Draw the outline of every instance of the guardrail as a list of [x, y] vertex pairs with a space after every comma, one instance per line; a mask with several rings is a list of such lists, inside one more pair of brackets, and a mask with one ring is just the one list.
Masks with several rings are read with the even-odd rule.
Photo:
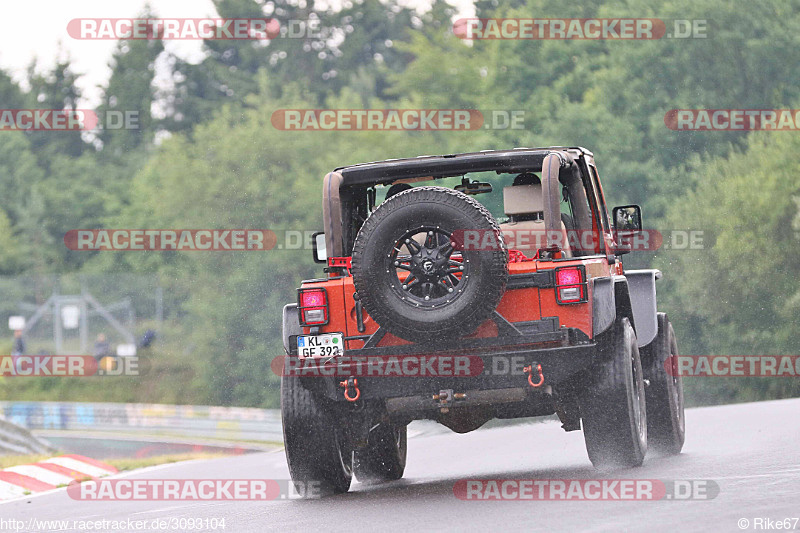
[[47, 454], [52, 453], [54, 449], [31, 434], [29, 430], [25, 428], [10, 422], [0, 417], [0, 452], [8, 454], [16, 454], [20, 455], [35, 454]]
[[[72, 430], [94, 432], [112, 432], [183, 437], [193, 437], [264, 442], [283, 442], [280, 410], [232, 407], [198, 406], [185, 406], [153, 404], [86, 403], [76, 402], [0, 402], [0, 413], [9, 421], [30, 430]], [[0, 442], [4, 438], [0, 432]]]

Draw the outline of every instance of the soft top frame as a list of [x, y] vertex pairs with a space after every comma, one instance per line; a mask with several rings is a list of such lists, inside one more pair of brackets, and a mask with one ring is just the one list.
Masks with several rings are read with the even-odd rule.
[[432, 156], [421, 156], [412, 158], [396, 159], [339, 167], [334, 171], [342, 176], [341, 186], [369, 186], [379, 184], [387, 184], [397, 180], [429, 176], [436, 178], [459, 176], [472, 172], [495, 171], [499, 173], [511, 173], [527, 171], [540, 172], [546, 156], [554, 152], [564, 153], [576, 158], [583, 154], [592, 156], [591, 152], [581, 147], [550, 147], [546, 148], [517, 148], [509, 150], [487, 150], [479, 152]]

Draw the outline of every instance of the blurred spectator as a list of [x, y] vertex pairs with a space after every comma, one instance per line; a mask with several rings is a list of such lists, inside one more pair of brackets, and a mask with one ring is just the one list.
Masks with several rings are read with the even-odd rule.
[[14, 340], [11, 353], [13, 367], [16, 369], [19, 356], [24, 355], [26, 351], [25, 343], [23, 337], [23, 330], [14, 330]]
[[97, 337], [94, 347], [94, 357], [99, 363], [103, 358], [111, 355], [111, 349], [106, 337], [103, 333], [99, 333]]
[[138, 348], [148, 348], [156, 338], [157, 334], [153, 329], [147, 329], [143, 335], [142, 339], [141, 339]]
[[23, 330], [14, 330], [14, 341], [11, 354], [12, 356], [16, 356], [23, 355], [26, 350], [25, 343], [23, 337]]

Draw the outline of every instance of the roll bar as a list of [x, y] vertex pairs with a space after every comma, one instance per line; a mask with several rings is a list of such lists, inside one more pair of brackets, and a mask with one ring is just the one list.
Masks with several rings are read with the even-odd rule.
[[[560, 235], [561, 229], [560, 207], [561, 191], [559, 176], [561, 169], [571, 168], [575, 163], [573, 158], [568, 152], [551, 150], [547, 153], [542, 162], [541, 174], [544, 205], [544, 219], [547, 236], [547, 250], [556, 251], [560, 249], [562, 240]], [[323, 211], [323, 225], [326, 238], [326, 248], [328, 257], [340, 257], [346, 255], [344, 239], [341, 189], [344, 179], [341, 172], [334, 171], [327, 174], [323, 181], [322, 207]], [[425, 176], [424, 172], [419, 176]]]

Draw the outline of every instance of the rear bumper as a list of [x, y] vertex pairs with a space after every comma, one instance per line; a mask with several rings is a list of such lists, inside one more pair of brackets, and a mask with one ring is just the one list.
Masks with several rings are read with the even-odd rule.
[[[294, 356], [288, 356], [289, 375], [297, 375], [305, 387], [333, 401], [346, 402], [342, 382], [351, 377], [356, 378], [361, 400], [385, 400], [396, 398], [433, 395], [443, 390], [450, 390], [454, 393], [476, 391], [497, 391], [503, 389], [532, 389], [525, 368], [530, 366], [534, 369], [541, 365], [544, 381], [539, 390], [547, 385], [556, 386], [592, 366], [596, 356], [596, 345], [563, 327], [558, 336], [542, 334], [510, 338], [491, 339], [491, 347], [485, 341], [476, 346], [454, 351], [434, 351], [418, 345], [351, 350], [344, 356], [327, 361], [317, 360], [299, 360]], [[533, 369], [532, 381], [538, 382], [538, 373]]]

